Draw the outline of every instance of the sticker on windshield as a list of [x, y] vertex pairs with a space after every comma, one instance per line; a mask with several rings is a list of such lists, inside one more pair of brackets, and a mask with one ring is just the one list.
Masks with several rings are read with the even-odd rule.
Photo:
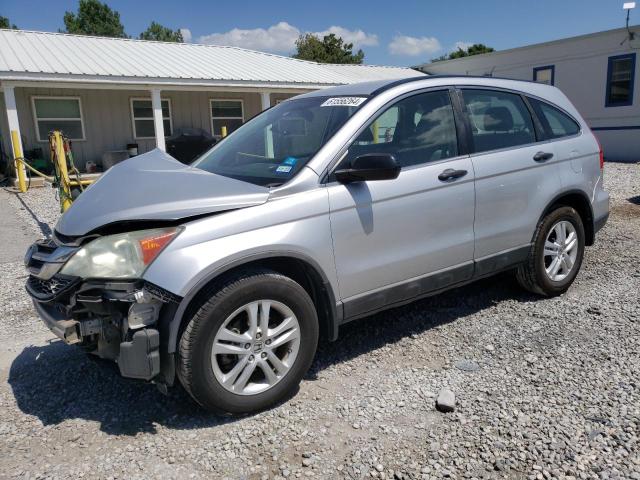
[[286, 166], [282, 165], [276, 169], [276, 173], [289, 173], [292, 169], [294, 167], [290, 166]]
[[362, 104], [366, 99], [366, 97], [334, 97], [328, 99], [320, 105], [321, 107], [334, 106], [358, 106]]
[[294, 157], [286, 157], [282, 163], [282, 165], [296, 166], [295, 165], [298, 160]]

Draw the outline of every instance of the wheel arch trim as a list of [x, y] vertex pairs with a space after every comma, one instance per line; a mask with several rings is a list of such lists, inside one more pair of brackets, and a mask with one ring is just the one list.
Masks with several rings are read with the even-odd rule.
[[[536, 226], [540, 224], [544, 217], [551, 212], [552, 207], [560, 203], [561, 199], [565, 197], [576, 196], [580, 197], [584, 202], [588, 209], [586, 222], [584, 222], [585, 234], [585, 243], [588, 247], [593, 244], [595, 235], [594, 220], [593, 206], [587, 193], [579, 189], [572, 189], [558, 193], [546, 206], [542, 212], [536, 224]], [[535, 230], [532, 236], [532, 242], [535, 235]]]
[[328, 304], [327, 313], [329, 317], [327, 327], [330, 340], [336, 340], [338, 328], [343, 316], [342, 302], [336, 302], [337, 297], [327, 275], [317, 262], [313, 258], [295, 251], [274, 250], [247, 255], [236, 259], [208, 273], [196, 282], [184, 296], [174, 314], [169, 320], [167, 328], [168, 337], [166, 347], [169, 354], [175, 353], [177, 349], [179, 331], [188, 308], [201, 290], [212, 281], [231, 270], [263, 260], [282, 257], [302, 262], [314, 271], [323, 283], [322, 287], [326, 291]]

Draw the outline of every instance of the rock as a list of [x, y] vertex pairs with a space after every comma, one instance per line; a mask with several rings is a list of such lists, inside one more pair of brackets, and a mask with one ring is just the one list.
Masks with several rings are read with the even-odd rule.
[[455, 407], [455, 394], [451, 390], [445, 389], [441, 389], [436, 400], [436, 407], [439, 411], [444, 412], [450, 412], [454, 411]]
[[594, 315], [601, 315], [602, 313], [601, 309], [600, 307], [596, 305], [592, 305], [587, 308], [587, 313]]
[[463, 359], [455, 363], [455, 367], [460, 370], [462, 371], [469, 372], [474, 372], [478, 370], [480, 368], [477, 362], [470, 360]]

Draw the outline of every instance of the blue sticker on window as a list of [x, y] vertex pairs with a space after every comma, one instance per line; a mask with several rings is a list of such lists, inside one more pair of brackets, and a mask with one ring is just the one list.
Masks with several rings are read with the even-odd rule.
[[288, 157], [283, 160], [282, 165], [288, 165], [293, 166], [296, 164], [297, 160], [295, 157]]

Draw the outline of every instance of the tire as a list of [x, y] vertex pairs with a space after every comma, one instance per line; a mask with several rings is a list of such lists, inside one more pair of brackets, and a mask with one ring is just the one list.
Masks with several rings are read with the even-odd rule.
[[[181, 383], [194, 400], [207, 410], [240, 414], [263, 410], [287, 398], [294, 393], [311, 364], [317, 347], [319, 327], [314, 303], [304, 289], [292, 279], [267, 269], [252, 269], [240, 273], [214, 284], [204, 293], [202, 302], [191, 317], [180, 339], [177, 371]], [[297, 338], [293, 327], [276, 338], [275, 332], [282, 326], [289, 328], [292, 319], [298, 323]], [[229, 335], [235, 341], [237, 335], [248, 336], [247, 344], [226, 342]], [[267, 332], [262, 337], [262, 316], [264, 311], [268, 311]], [[254, 368], [244, 387], [242, 379], [247, 366]], [[258, 326], [251, 331], [251, 317], [257, 318]], [[244, 347], [246, 352], [226, 354], [229, 347], [235, 352]], [[234, 367], [238, 367], [241, 373], [233, 381]], [[275, 347], [284, 337], [289, 343]], [[267, 376], [269, 366], [277, 378]], [[214, 355], [213, 347], [226, 353]], [[280, 360], [278, 364], [271, 361]]]
[[[574, 208], [566, 206], [559, 206], [543, 218], [537, 227], [529, 254], [525, 263], [518, 267], [516, 277], [520, 285], [528, 291], [541, 295], [552, 297], [566, 292], [574, 280], [580, 269], [584, 254], [585, 242], [584, 226], [580, 216]], [[548, 267], [553, 271], [552, 263], [555, 256], [549, 255], [550, 249], [545, 252], [545, 244], [549, 238], [553, 239], [555, 234], [555, 227], [566, 221], [571, 225], [565, 224], [567, 231], [571, 231], [572, 226], [577, 238], [575, 257], [565, 277], [562, 273], [563, 265], [554, 279], [547, 271]], [[565, 265], [570, 258], [565, 252]], [[557, 240], [549, 243], [557, 244]], [[573, 249], [569, 253], [573, 256]], [[560, 252], [564, 248], [558, 248]]]

